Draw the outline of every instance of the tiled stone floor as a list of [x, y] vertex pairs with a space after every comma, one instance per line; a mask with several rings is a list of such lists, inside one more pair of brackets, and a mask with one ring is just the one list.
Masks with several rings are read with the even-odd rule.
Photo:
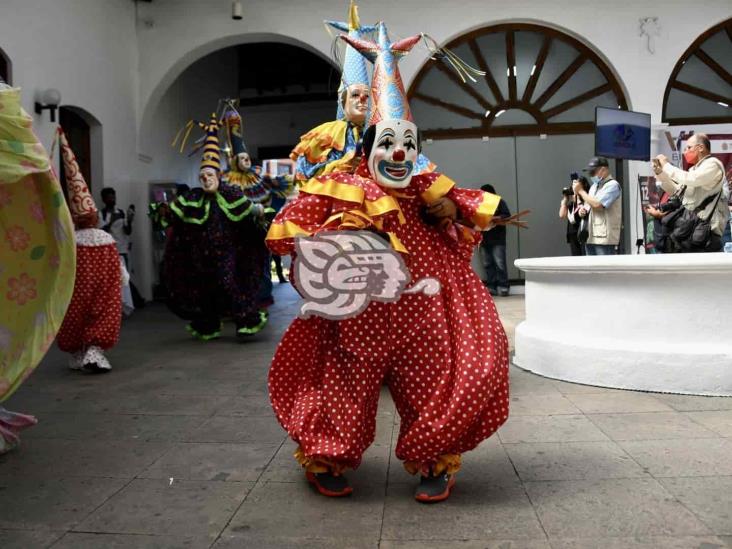
[[[66, 370], [64, 355], [52, 350], [34, 376], [6, 404], [9, 408], [36, 414], [41, 423], [24, 434], [22, 448], [0, 459], [0, 548], [242, 548], [304, 548], [461, 549], [712, 548], [732, 547], [732, 399], [677, 396], [608, 390], [548, 380], [514, 368], [511, 381], [511, 418], [496, 436], [468, 455], [451, 500], [439, 506], [421, 506], [412, 500], [413, 481], [391, 454], [396, 432], [394, 406], [385, 392], [379, 414], [377, 443], [367, 452], [362, 468], [350, 476], [357, 492], [348, 500], [327, 500], [311, 491], [291, 456], [293, 448], [276, 422], [267, 402], [266, 370], [277, 341], [295, 311], [296, 296], [288, 286], [276, 288], [278, 301], [268, 330], [249, 343], [236, 343], [230, 332], [220, 341], [202, 345], [187, 338], [181, 323], [158, 304], [137, 312], [125, 325], [120, 345], [110, 354], [115, 370], [107, 376], [92, 376]], [[497, 299], [509, 333], [523, 317], [523, 297]]]

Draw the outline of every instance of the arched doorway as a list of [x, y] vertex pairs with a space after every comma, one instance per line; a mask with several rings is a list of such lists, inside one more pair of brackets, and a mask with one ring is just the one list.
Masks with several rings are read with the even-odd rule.
[[10, 58], [8, 57], [2, 49], [0, 49], [0, 78], [5, 82], [10, 85], [12, 85], [12, 66]]
[[508, 230], [507, 247], [511, 278], [520, 278], [520, 273], [512, 266], [514, 258], [566, 255], [570, 253], [565, 240], [566, 224], [557, 217], [562, 188], [570, 184], [570, 173], [581, 170], [594, 153], [594, 119], [596, 106], [627, 109], [628, 103], [623, 87], [612, 68], [583, 41], [553, 28], [531, 23], [507, 23], [477, 29], [455, 38], [444, 46], [487, 75], [476, 77], [477, 82], [464, 83], [441, 61], [429, 60], [421, 67], [408, 92], [413, 115], [425, 138], [424, 153], [443, 171], [465, 186], [479, 186], [484, 183], [492, 183], [513, 212], [531, 208], [528, 231]]
[[[79, 107], [64, 105], [59, 108], [59, 123], [66, 135], [70, 146], [76, 157], [81, 173], [85, 179], [92, 193], [98, 194], [102, 187], [102, 158], [101, 125], [99, 121], [87, 111]], [[59, 178], [66, 197], [66, 179], [62, 164], [61, 153], [59, 149]]]
[[665, 91], [663, 107], [663, 121], [673, 125], [682, 125], [732, 123], [732, 19], [728, 19], [705, 32], [685, 51], [675, 66], [670, 77]]
[[[198, 185], [198, 168], [201, 154], [190, 154], [192, 144], [199, 135], [196, 131], [191, 132], [183, 155], [170, 142], [188, 119], [205, 120], [219, 105], [219, 100], [225, 98], [238, 100], [243, 122], [242, 129], [244, 141], [255, 164], [261, 165], [264, 160], [287, 158], [300, 136], [315, 126], [335, 117], [340, 72], [334, 64], [305, 44], [268, 35], [261, 41], [253, 41], [244, 36], [240, 42], [209, 50], [201, 58], [189, 51], [186, 57], [189, 61], [165, 87], [156, 103], [149, 104], [143, 117], [140, 135], [141, 149], [153, 165], [147, 186], [145, 199], [152, 202], [166, 201], [170, 199], [177, 184]], [[136, 243], [141, 251], [139, 255], [152, 260], [141, 266], [143, 281], [151, 289], [154, 296], [164, 295], [159, 272], [165, 248], [165, 233], [152, 228], [137, 232]]]

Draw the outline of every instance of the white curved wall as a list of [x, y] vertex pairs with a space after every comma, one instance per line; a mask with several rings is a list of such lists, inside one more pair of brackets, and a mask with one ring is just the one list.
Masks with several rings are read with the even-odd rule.
[[521, 259], [515, 263], [526, 275], [526, 319], [516, 330], [514, 362], [520, 367], [547, 377], [597, 386], [673, 393], [732, 396], [732, 293], [728, 290], [732, 275], [732, 254], [712, 254], [642, 255], [631, 256]]

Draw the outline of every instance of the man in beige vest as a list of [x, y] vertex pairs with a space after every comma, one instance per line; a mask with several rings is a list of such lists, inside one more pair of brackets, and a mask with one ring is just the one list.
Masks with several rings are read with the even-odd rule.
[[[672, 165], [664, 155], [658, 155], [654, 161], [654, 171], [664, 190], [670, 194], [677, 192], [681, 186], [685, 185], [686, 189], [682, 201], [683, 206], [690, 210], [694, 209], [709, 197], [714, 197], [698, 215], [703, 219], [709, 219], [712, 232], [719, 237], [719, 248], [709, 251], [721, 251], [721, 237], [729, 217], [729, 211], [727, 206], [728, 196], [724, 191], [725, 171], [721, 161], [711, 156], [710, 149], [710, 139], [704, 134], [700, 133], [692, 136], [688, 139], [683, 154], [687, 163], [692, 165], [688, 172]], [[649, 211], [650, 214], [657, 218], [656, 211]], [[719, 200], [715, 198], [721, 193]]]
[[593, 157], [584, 170], [590, 175], [592, 182], [589, 192], [585, 191], [579, 181], [573, 181], [573, 191], [584, 200], [585, 206], [579, 213], [581, 217], [589, 216], [588, 230], [589, 235], [586, 245], [586, 255], [614, 255], [618, 253], [618, 245], [620, 240], [622, 221], [622, 210], [621, 187], [618, 181], [614, 179], [610, 173], [607, 159], [600, 157]]

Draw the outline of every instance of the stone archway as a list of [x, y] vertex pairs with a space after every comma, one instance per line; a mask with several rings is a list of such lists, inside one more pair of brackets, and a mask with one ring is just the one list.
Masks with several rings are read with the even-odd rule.
[[[311, 53], [331, 64], [336, 71], [340, 70], [328, 56], [313, 46], [290, 36], [273, 33], [249, 33], [245, 34], [229, 36], [208, 42], [182, 54], [167, 70], [157, 83], [150, 86], [150, 92], [148, 96], [142, 98], [141, 113], [139, 128], [139, 148], [142, 153], [147, 149], [146, 136], [150, 135], [154, 117], [162, 99], [173, 83], [190, 67], [208, 55], [235, 46], [262, 43], [275, 43], [298, 47]], [[337, 87], [338, 80], [336, 79], [335, 86]]]

